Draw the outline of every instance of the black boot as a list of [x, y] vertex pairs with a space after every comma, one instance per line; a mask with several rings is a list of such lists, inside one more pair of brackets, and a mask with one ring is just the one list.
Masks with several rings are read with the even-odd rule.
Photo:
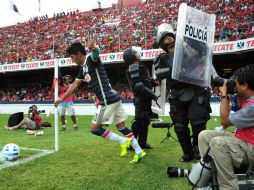
[[198, 160], [202, 159], [201, 158], [198, 146], [194, 146], [193, 149], [194, 155], [194, 159]]
[[148, 130], [148, 128], [149, 122], [142, 120], [144, 121], [139, 123], [142, 123], [140, 130], [138, 142], [141, 148], [144, 149], [152, 149], [148, 147], [152, 147], [148, 144], [147, 145]]
[[201, 157], [200, 156], [198, 145], [198, 136], [200, 132], [206, 129], [206, 124], [203, 120], [203, 122], [191, 122], [192, 128], [192, 136], [193, 140], [192, 143], [193, 145], [194, 159], [199, 160], [200, 160]]
[[153, 149], [153, 147], [149, 144], [147, 143], [143, 145], [141, 145], [139, 146], [143, 149]]
[[189, 162], [193, 160], [194, 158], [194, 154], [192, 145], [191, 143], [190, 132], [189, 127], [182, 124], [176, 123], [174, 129], [176, 134], [178, 138], [178, 140], [180, 144], [184, 154], [180, 160], [182, 162]]
[[193, 153], [189, 153], [191, 154], [184, 154], [181, 159], [180, 161], [183, 162], [189, 162], [193, 160], [194, 158]]
[[126, 149], [129, 151], [134, 151], [133, 147], [131, 146], [128, 148]]
[[132, 126], [131, 127], [134, 137], [137, 139], [140, 133], [140, 125], [138, 121], [139, 120], [134, 119], [132, 122]]

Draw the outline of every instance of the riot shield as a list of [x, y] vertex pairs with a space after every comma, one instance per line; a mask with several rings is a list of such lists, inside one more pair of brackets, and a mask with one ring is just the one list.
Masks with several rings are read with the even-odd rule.
[[[156, 95], [157, 96], [159, 97], [157, 101], [152, 100], [152, 108], [151, 106], [152, 112], [153, 112], [159, 115], [164, 115], [165, 113], [165, 108], [166, 92], [166, 79], [160, 81], [160, 86], [158, 86], [154, 87], [154, 91]], [[155, 73], [154, 64], [152, 67], [152, 75], [154, 79], [155, 77]]]
[[215, 15], [208, 14], [199, 10], [189, 7], [184, 2], [180, 6], [178, 17], [178, 22], [176, 36], [175, 51], [173, 63], [172, 74], [172, 78], [182, 82], [188, 83], [200, 86], [210, 86], [211, 78], [211, 71], [213, 48], [214, 37], [215, 29]]

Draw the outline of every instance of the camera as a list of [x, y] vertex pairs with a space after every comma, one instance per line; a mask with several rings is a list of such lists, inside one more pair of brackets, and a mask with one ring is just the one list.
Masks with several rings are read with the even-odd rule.
[[45, 113], [45, 110], [40, 110], [39, 109], [38, 114]]
[[167, 128], [168, 130], [167, 135], [161, 142], [161, 143], [165, 141], [163, 140], [169, 139], [169, 137], [171, 137], [176, 141], [178, 142], [175, 138], [171, 136], [170, 130], [170, 126], [171, 127], [175, 124], [168, 122], [153, 122], [152, 125], [153, 128]]
[[194, 165], [188, 176], [188, 179], [191, 184], [196, 187], [204, 187], [208, 186], [211, 181], [212, 175], [211, 171], [211, 167], [210, 163], [207, 163], [203, 160], [199, 160], [201, 161]]
[[235, 81], [235, 77], [233, 76], [232, 76], [228, 79], [223, 79], [225, 78], [219, 77], [212, 78], [212, 84], [214, 87], [218, 87], [223, 86], [225, 80], [227, 81], [227, 90], [228, 94], [234, 94], [235, 90], [235, 85], [236, 85]]
[[32, 105], [31, 107], [29, 107], [28, 111], [29, 113], [33, 113], [35, 111]]
[[193, 166], [188, 176], [188, 179], [191, 184], [195, 187], [205, 187], [209, 185], [212, 181], [215, 183], [216, 176], [217, 174], [215, 170], [216, 170], [216, 166], [215, 165], [212, 157], [207, 153], [206, 154], [199, 162], [194, 165]]
[[190, 174], [190, 170], [178, 168], [176, 167], [168, 167], [167, 171], [168, 177], [172, 178], [175, 177], [186, 177]]
[[173, 123], [165, 122], [154, 122], [153, 124], [152, 122], [152, 127], [155, 128], [169, 128], [173, 126]]

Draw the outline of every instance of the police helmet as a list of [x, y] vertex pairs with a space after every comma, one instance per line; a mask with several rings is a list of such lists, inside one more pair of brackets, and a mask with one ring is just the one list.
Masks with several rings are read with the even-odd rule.
[[133, 46], [134, 47], [128, 48], [123, 52], [123, 57], [124, 61], [128, 64], [133, 64], [136, 60], [138, 56], [140, 58], [141, 56], [141, 47], [137, 47]]
[[175, 33], [171, 24], [164, 23], [162, 24], [159, 26], [158, 25], [158, 30], [156, 38], [156, 43], [158, 43], [159, 44], [165, 36], [169, 35], [170, 36], [174, 38], [175, 38]]

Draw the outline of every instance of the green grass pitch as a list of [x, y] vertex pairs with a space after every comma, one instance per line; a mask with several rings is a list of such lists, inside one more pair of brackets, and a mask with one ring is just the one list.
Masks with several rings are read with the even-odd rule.
[[[71, 120], [67, 116], [67, 131], [59, 131], [60, 151], [56, 153], [36, 159], [26, 164], [5, 168], [0, 170], [0, 190], [25, 190], [29, 189], [48, 190], [103, 190], [101, 189], [110, 190], [161, 190], [165, 189], [170, 190], [188, 190], [192, 188], [188, 183], [187, 178], [168, 178], [166, 171], [168, 166], [184, 168], [191, 168], [191, 163], [182, 163], [178, 161], [182, 155], [180, 145], [171, 138], [160, 144], [161, 140], [165, 138], [167, 133], [167, 129], [155, 129], [149, 126], [149, 136], [148, 141], [155, 148], [147, 151], [147, 157], [137, 164], [130, 164], [129, 161], [133, 159], [134, 152], [129, 152], [127, 156], [123, 158], [119, 157], [120, 151], [120, 146], [116, 142], [112, 142], [93, 135], [89, 129], [92, 116], [78, 116], [78, 121], [79, 131], [73, 131]], [[54, 149], [54, 128], [44, 128], [44, 136], [34, 136], [26, 135], [25, 130], [20, 130], [13, 132], [7, 130], [2, 127], [8, 122], [9, 115], [0, 115], [0, 146], [10, 143], [14, 143], [22, 147], [46, 149]], [[212, 129], [217, 126], [220, 126], [219, 118], [213, 116], [208, 123], [208, 128]], [[32, 151], [21, 150], [20, 160], [36, 153]], [[133, 117], [130, 116], [126, 122], [127, 126], [130, 127]], [[119, 134], [118, 130], [113, 126], [108, 126], [109, 129]], [[52, 124], [54, 123], [53, 116], [47, 119], [45, 115], [43, 120], [50, 120]], [[175, 138], [174, 128], [170, 128], [171, 133]], [[170, 121], [169, 117], [162, 117], [166, 121]]]

